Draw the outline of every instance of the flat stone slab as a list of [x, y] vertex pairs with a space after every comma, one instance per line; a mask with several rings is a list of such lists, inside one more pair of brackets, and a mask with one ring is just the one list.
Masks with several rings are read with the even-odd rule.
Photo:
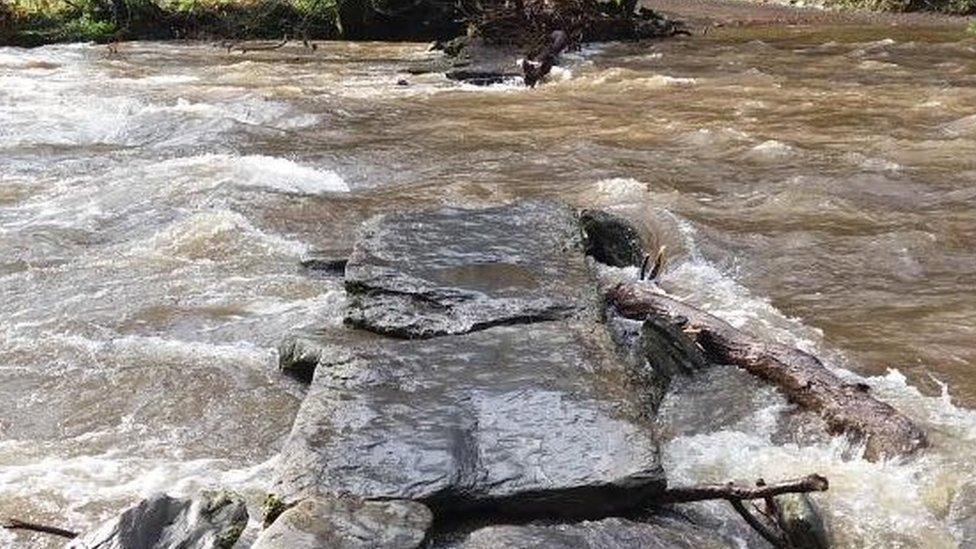
[[581, 232], [575, 212], [566, 206], [545, 202], [530, 202], [478, 210], [447, 208], [431, 212], [393, 214], [371, 219], [365, 226], [346, 267], [345, 275], [348, 306], [345, 319], [349, 325], [395, 337], [418, 338], [465, 333], [500, 325], [519, 324], [597, 314], [599, 297], [585, 262]]
[[472, 511], [520, 516], [575, 517], [602, 516], [633, 508], [665, 487], [657, 446], [639, 388], [632, 387], [628, 367], [617, 358], [603, 325], [595, 322], [561, 321], [488, 329], [461, 336], [416, 340], [391, 339], [356, 330], [342, 330], [317, 337], [293, 339], [281, 347], [281, 365], [314, 367], [315, 374], [285, 447], [277, 492], [289, 499], [319, 494], [349, 494], [368, 499], [406, 499], [424, 502], [438, 515]]
[[376, 549], [413, 549], [421, 546], [433, 518], [431, 512], [422, 504], [406, 501], [365, 501], [355, 498], [344, 497], [340, 498], [312, 498], [303, 500], [284, 512], [260, 535], [251, 549]]
[[712, 549], [738, 547], [729, 540], [725, 540], [716, 533], [707, 531], [682, 520], [654, 517], [645, 522], [616, 518], [565, 524], [537, 524], [492, 526], [476, 530], [460, 543], [448, 545], [439, 549], [486, 549], [509, 548], [582, 549]]

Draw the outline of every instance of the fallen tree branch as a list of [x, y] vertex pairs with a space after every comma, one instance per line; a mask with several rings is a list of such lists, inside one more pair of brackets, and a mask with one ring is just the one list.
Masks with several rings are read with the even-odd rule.
[[1, 528], [12, 530], [23, 530], [49, 534], [72, 539], [80, 535], [76, 532], [56, 527], [27, 522], [12, 518], [10, 519], [5, 519], [0, 525]]
[[682, 302], [661, 294], [648, 284], [631, 283], [618, 285], [608, 293], [608, 300], [623, 317], [643, 320], [653, 315], [683, 326], [684, 330], [714, 362], [736, 365], [779, 387], [791, 401], [806, 409], [819, 413], [832, 433], [847, 433], [866, 441], [865, 457], [871, 461], [911, 454], [927, 445], [925, 433], [911, 420], [893, 408], [868, 394], [866, 385], [846, 383], [828, 369], [814, 356], [798, 349], [775, 343], [762, 341], [735, 328], [721, 319]]
[[721, 484], [707, 484], [667, 489], [663, 494], [654, 498], [654, 503], [670, 504], [698, 502], [712, 500], [727, 500], [734, 509], [754, 530], [775, 547], [780, 548], [790, 547], [786, 533], [781, 525], [773, 521], [767, 526], [746, 508], [742, 501], [762, 499], [770, 503], [775, 496], [791, 493], [803, 493], [825, 491], [829, 488], [829, 481], [819, 474], [812, 474], [802, 478], [784, 481], [776, 484], [767, 484], [760, 479], [756, 487], [740, 486], [733, 483]]
[[824, 477], [817, 474], [812, 474], [802, 478], [754, 487], [737, 485], [733, 483], [721, 484], [707, 484], [685, 487], [669, 488], [660, 495], [654, 498], [655, 503], [685, 503], [710, 500], [718, 500], [739, 501], [771, 498], [780, 495], [790, 493], [803, 493], [821, 491], [826, 491], [829, 487], [829, 481]]
[[289, 35], [285, 35], [280, 42], [268, 45], [251, 45], [253, 46], [242, 45], [238, 47], [235, 45], [228, 46], [228, 51], [229, 51], [235, 48], [241, 53], [246, 53], [254, 51], [267, 51], [280, 49], [290, 41]]

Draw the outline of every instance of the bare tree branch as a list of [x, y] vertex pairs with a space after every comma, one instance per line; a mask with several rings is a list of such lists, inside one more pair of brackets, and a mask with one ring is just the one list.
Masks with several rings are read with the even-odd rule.
[[71, 539], [77, 537], [79, 533], [56, 527], [27, 522], [11, 518], [0, 523], [0, 527], [10, 530], [23, 530], [44, 533]]
[[824, 477], [817, 474], [812, 474], [802, 478], [754, 487], [736, 485], [732, 483], [722, 484], [708, 484], [685, 487], [669, 488], [661, 495], [654, 498], [654, 503], [684, 503], [711, 500], [741, 501], [746, 500], [765, 499], [788, 493], [802, 493], [820, 491], [826, 491], [829, 487], [829, 481]]
[[866, 442], [866, 459], [875, 460], [911, 454], [928, 445], [924, 431], [911, 420], [889, 405], [871, 397], [865, 384], [847, 383], [825, 367], [818, 358], [801, 350], [772, 342], [763, 341], [739, 330], [722, 320], [690, 305], [659, 293], [652, 284], [631, 283], [618, 285], [608, 293], [608, 300], [623, 317], [642, 320], [654, 316], [681, 326], [693, 341], [698, 344], [713, 361], [724, 364], [733, 364], [779, 387], [789, 399], [802, 407], [819, 413], [833, 433], [850, 433]]

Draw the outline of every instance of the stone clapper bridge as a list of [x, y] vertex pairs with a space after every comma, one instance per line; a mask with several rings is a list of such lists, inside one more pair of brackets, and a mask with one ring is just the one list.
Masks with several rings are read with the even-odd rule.
[[[715, 364], [732, 364], [779, 387], [795, 405], [819, 414], [828, 430], [863, 440], [867, 459], [910, 455], [926, 446], [925, 434], [912, 421], [870, 395], [866, 385], [845, 383], [809, 353], [752, 338], [709, 314], [662, 294], [650, 280], [616, 284], [601, 277], [597, 262], [620, 268], [648, 263], [640, 234], [622, 218], [600, 211], [576, 211], [564, 205], [538, 201], [474, 210], [454, 208], [377, 216], [366, 223], [348, 261], [315, 261], [305, 265], [346, 279], [345, 326], [289, 337], [280, 347], [280, 369], [307, 384], [307, 391], [279, 459], [275, 492], [266, 503], [265, 527], [252, 547], [257, 549], [478, 548], [513, 547], [597, 548], [724, 547], [739, 545], [667, 508], [668, 504], [714, 499], [727, 500], [753, 530], [775, 547], [826, 547], [826, 533], [807, 492], [827, 490], [827, 479], [817, 475], [756, 487], [728, 484], [668, 487], [655, 431], [655, 413], [672, 379]], [[70, 543], [72, 548], [230, 548], [236, 545], [249, 517], [241, 497], [229, 493], [206, 493], [190, 500], [154, 495]], [[1, 526], [75, 538], [71, 531], [9, 519]], [[759, 517], [744, 507], [743, 500], [765, 500]]]
[[[639, 322], [609, 321], [595, 260], [615, 266], [639, 265], [645, 257], [639, 234], [622, 219], [603, 212], [577, 211], [552, 202], [527, 202], [478, 210], [454, 209], [382, 215], [366, 222], [344, 271], [347, 300], [345, 326], [288, 338], [280, 348], [280, 368], [309, 386], [281, 456], [275, 496], [293, 504], [262, 533], [255, 548], [332, 547], [725, 547], [731, 542], [682, 518], [648, 511], [653, 504], [718, 498], [734, 502], [785, 493], [826, 490], [827, 480], [815, 475], [794, 482], [753, 489], [724, 485], [668, 490], [654, 427], [654, 414], [670, 378], [699, 366], [658, 335], [644, 337]], [[788, 533], [756, 524], [774, 545], [789, 546]]]

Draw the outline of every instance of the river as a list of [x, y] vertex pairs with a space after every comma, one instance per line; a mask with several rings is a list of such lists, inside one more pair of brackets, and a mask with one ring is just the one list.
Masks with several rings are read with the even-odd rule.
[[[622, 212], [670, 249], [662, 286], [756, 333], [819, 353], [926, 427], [933, 447], [910, 462], [869, 463], [843, 440], [778, 436], [777, 423], [790, 408], [772, 389], [714, 379], [707, 391], [715, 406], [686, 410], [670, 402], [665, 461], [673, 482], [779, 479], [820, 471], [832, 481], [821, 500], [838, 547], [956, 547], [951, 508], [959, 485], [976, 478], [976, 69], [976, 43], [957, 30], [822, 27], [717, 29], [704, 36], [639, 45], [602, 45], [571, 54], [553, 82], [533, 91], [506, 84], [482, 88], [451, 83], [437, 75], [408, 76], [402, 69], [432, 55], [420, 44], [322, 43], [315, 52], [295, 45], [269, 52], [231, 53], [208, 44], [125, 43], [115, 53], [100, 45], [59, 45], [30, 50], [0, 48], [0, 422], [0, 514], [84, 529], [154, 490], [185, 494], [210, 486], [233, 486], [260, 502], [303, 391], [276, 373], [276, 345], [286, 333], [339, 323], [344, 296], [339, 282], [303, 273], [298, 262], [312, 253], [343, 254], [351, 247], [359, 222], [377, 212], [442, 204], [476, 206], [541, 196]], [[0, 530], [0, 547], [42, 547], [51, 540], [19, 538]]]

